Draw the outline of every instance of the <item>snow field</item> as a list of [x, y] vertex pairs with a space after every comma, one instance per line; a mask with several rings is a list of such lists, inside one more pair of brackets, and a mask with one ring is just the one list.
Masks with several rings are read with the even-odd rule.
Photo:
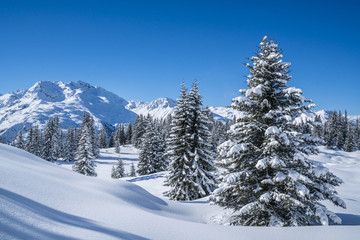
[[[219, 225], [211, 221], [220, 220], [223, 209], [209, 204], [205, 199], [189, 202], [181, 202], [171, 201], [162, 196], [162, 192], [167, 189], [162, 185], [164, 178], [165, 172], [132, 178], [114, 179], [110, 178], [111, 167], [116, 163], [118, 156], [113, 149], [101, 150], [100, 158], [96, 160], [98, 177], [87, 177], [71, 171], [71, 164], [58, 165], [47, 162], [21, 150], [0, 143], [0, 239], [260, 239], [264, 238], [269, 239], [358, 239], [360, 232], [360, 152], [347, 153], [320, 148], [321, 154], [310, 158], [323, 163], [338, 176], [346, 182], [338, 188], [340, 197], [347, 203], [347, 209], [343, 209], [329, 206], [330, 210], [335, 211], [343, 220], [343, 226], [323, 226], [280, 228], [250, 227], [237, 227]], [[130, 164], [137, 161], [138, 150], [129, 145], [121, 148], [120, 156], [124, 162], [126, 171], [130, 171]]]

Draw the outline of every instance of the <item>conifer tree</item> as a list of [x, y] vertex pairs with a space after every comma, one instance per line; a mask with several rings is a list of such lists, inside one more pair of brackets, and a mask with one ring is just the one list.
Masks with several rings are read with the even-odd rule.
[[21, 129], [18, 133], [16, 140], [16, 147], [20, 149], [25, 149], [25, 142], [24, 142], [22, 130]]
[[197, 199], [208, 195], [213, 189], [215, 185], [215, 178], [212, 172], [214, 171], [212, 146], [209, 142], [210, 133], [208, 130], [207, 125], [209, 122], [206, 114], [202, 106], [201, 96], [198, 92], [198, 83], [195, 81], [189, 94], [186, 93], [187, 89], [184, 83], [180, 92], [180, 99], [177, 100], [177, 104], [171, 126], [169, 138], [167, 142], [168, 145], [167, 156], [171, 160], [169, 168], [170, 171], [166, 179], [166, 184], [172, 188], [164, 194], [171, 199], [183, 201]]
[[143, 143], [142, 141], [141, 151], [139, 155], [139, 160], [137, 173], [140, 175], [145, 175], [166, 170], [167, 163], [164, 157], [164, 146], [163, 141], [158, 134], [154, 128], [154, 127], [150, 120], [147, 125], [146, 131], [143, 137]]
[[357, 118], [355, 123], [354, 134], [354, 139], [355, 149], [358, 150], [360, 149], [360, 129], [359, 118]]
[[28, 135], [28, 139], [25, 145], [25, 150], [30, 153], [34, 154], [34, 150], [33, 147], [34, 143], [33, 136], [34, 135], [33, 130], [33, 126], [30, 126]]
[[111, 177], [116, 179], [120, 178], [125, 177], [125, 173], [124, 166], [123, 162], [119, 156], [118, 161], [116, 167], [114, 165], [112, 168]]
[[48, 161], [55, 161], [54, 155], [52, 154], [53, 152], [53, 142], [54, 127], [54, 123], [52, 118], [51, 118], [47, 121], [43, 135], [44, 136], [43, 143], [42, 154], [42, 158]]
[[338, 115], [336, 111], [332, 111], [334, 112], [330, 115], [328, 120], [326, 124], [326, 132], [325, 136], [326, 146], [329, 148], [336, 148], [338, 136], [338, 126], [339, 124], [338, 119], [339, 121]]
[[126, 142], [127, 144], [131, 144], [132, 134], [132, 125], [130, 121], [129, 123], [126, 130]]
[[344, 149], [345, 136], [346, 134], [344, 130], [345, 128], [345, 131], [347, 126], [345, 126], [347, 120], [342, 116], [341, 111], [339, 111], [338, 118], [336, 126], [336, 148], [339, 149]]
[[319, 138], [323, 138], [323, 133], [324, 131], [322, 122], [320, 116], [316, 115], [316, 116], [313, 123], [312, 134], [313, 136]]
[[348, 123], [348, 126], [346, 136], [344, 147], [344, 150], [348, 152], [351, 152], [355, 150], [356, 148], [356, 144], [354, 140], [354, 130], [352, 124], [353, 123]]
[[58, 117], [54, 117], [52, 120], [52, 124], [51, 143], [51, 153], [52, 157], [50, 157], [54, 160], [58, 160], [60, 156], [61, 148], [61, 143], [60, 134], [59, 123], [59, 119]]
[[100, 148], [106, 148], [107, 146], [107, 135], [105, 129], [103, 128], [100, 133], [100, 138], [99, 136], [100, 140], [99, 138], [100, 145]]
[[36, 127], [33, 127], [33, 154], [34, 154], [39, 157], [43, 156], [42, 155], [43, 143], [43, 139], [42, 132], [40, 131], [38, 126], [34, 126]]
[[115, 146], [115, 139], [114, 141], [115, 137], [115, 133], [113, 132], [112, 132], [109, 139], [108, 144], [108, 148], [116, 147]]
[[65, 157], [65, 161], [70, 162], [75, 161], [76, 152], [77, 148], [76, 129], [73, 127], [72, 127], [67, 131], [66, 136], [66, 142], [65, 146], [66, 152]]
[[135, 121], [133, 129], [132, 139], [132, 143], [136, 148], [140, 148], [142, 143], [142, 137], [145, 132], [146, 127], [145, 120], [143, 115], [138, 115]]
[[119, 139], [120, 145], [125, 145], [126, 143], [126, 138], [124, 125], [122, 122], [119, 127]]
[[132, 163], [130, 168], [130, 172], [129, 176], [132, 177], [136, 177], [136, 172], [135, 168], [134, 163]]
[[75, 159], [76, 161], [73, 166], [73, 171], [89, 176], [97, 176], [95, 170], [95, 166], [96, 166], [94, 161], [95, 157], [94, 152], [93, 131], [91, 125], [93, 122], [91, 116], [86, 112], [83, 117], [83, 123], [82, 121], [80, 136], [77, 150]]
[[250, 58], [252, 65], [246, 64], [251, 73], [247, 78], [247, 89], [241, 89], [242, 96], [233, 99], [232, 107], [242, 112], [242, 116], [238, 118], [229, 131], [230, 139], [219, 147], [219, 155], [220, 165], [225, 169], [222, 174], [220, 187], [214, 192], [211, 198], [213, 202], [221, 206], [234, 210], [230, 223], [236, 225], [265, 226], [294, 226], [320, 224], [326, 225], [330, 222], [340, 223], [341, 219], [327, 209], [320, 201], [328, 200], [338, 206], [345, 207], [345, 203], [338, 197], [334, 187], [343, 182], [324, 167], [316, 165], [307, 159], [307, 154], [314, 154], [318, 152], [316, 146], [321, 140], [298, 131], [297, 123], [308, 124], [297, 119], [314, 105], [305, 105], [311, 101], [305, 99], [301, 90], [294, 87], [287, 87], [287, 83], [292, 78], [288, 75], [290, 64], [282, 61], [282, 53], [277, 44], [264, 38], [260, 44], [260, 48], [254, 57]]

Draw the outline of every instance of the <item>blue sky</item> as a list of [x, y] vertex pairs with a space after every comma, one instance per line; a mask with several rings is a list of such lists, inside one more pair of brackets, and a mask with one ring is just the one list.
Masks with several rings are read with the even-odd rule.
[[257, 49], [260, 40], [266, 33], [277, 42], [284, 51], [284, 60], [292, 63], [291, 72], [293, 78], [288, 84], [302, 89], [305, 96], [313, 100], [319, 109], [346, 110], [351, 114], [360, 114], [360, 74], [358, 73], [360, 65], [360, 1], [194, 1], [93, 1], [89, 0], [55, 1], [16, 1], [0, 0], [0, 7], [0, 92], [4, 93], [18, 89], [27, 89], [37, 81], [47, 80], [67, 82], [81, 80], [107, 89], [128, 100], [133, 99], [148, 101], [161, 97], [177, 98], [182, 80], [190, 86], [194, 78], [198, 79], [200, 91], [204, 98], [204, 104], [211, 106], [229, 106], [232, 98], [238, 96], [238, 89], [246, 87], [244, 76], [248, 75], [249, 71], [244, 65]]

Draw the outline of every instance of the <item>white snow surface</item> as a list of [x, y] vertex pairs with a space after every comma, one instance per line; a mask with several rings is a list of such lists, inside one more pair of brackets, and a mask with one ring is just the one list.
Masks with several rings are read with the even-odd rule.
[[42, 81], [37, 83], [29, 89], [10, 93], [0, 96], [0, 135], [8, 140], [13, 140], [16, 136], [19, 130], [27, 131], [32, 123], [42, 128], [45, 126], [46, 121], [50, 118], [55, 116], [59, 117], [61, 128], [67, 129], [73, 126], [78, 126], [81, 124], [83, 115], [86, 111], [94, 117], [95, 127], [100, 130], [105, 125], [113, 125], [120, 122], [127, 122], [135, 120], [136, 114], [130, 111], [125, 108], [128, 102], [122, 98], [100, 87], [94, 87], [87, 83], [80, 81], [67, 83], [59, 82]]
[[[277, 227], [249, 227], [220, 225], [216, 223], [226, 221], [226, 211], [217, 206], [211, 205], [207, 202], [206, 198], [189, 202], [181, 202], [171, 201], [161, 195], [167, 188], [163, 186], [165, 172], [131, 178], [111, 179], [110, 175], [111, 167], [116, 164], [119, 154], [114, 153], [114, 149], [105, 149], [101, 150], [100, 158], [96, 160], [98, 177], [88, 177], [71, 171], [71, 164], [61, 164], [49, 163], [26, 152], [0, 143], [0, 239], [207, 239], [322, 239], [326, 240], [339, 239], [358, 239], [360, 232], [360, 151], [348, 153], [320, 148], [320, 155], [311, 157], [312, 160], [322, 163], [337, 175], [343, 179], [345, 183], [338, 188], [340, 197], [344, 199], [348, 208], [344, 209], [328, 205], [329, 209], [338, 213], [344, 224], [340, 226], [321, 226], [285, 228]], [[130, 146], [123, 146], [120, 155], [124, 162], [126, 171], [130, 170], [130, 164], [138, 162], [138, 150]]]

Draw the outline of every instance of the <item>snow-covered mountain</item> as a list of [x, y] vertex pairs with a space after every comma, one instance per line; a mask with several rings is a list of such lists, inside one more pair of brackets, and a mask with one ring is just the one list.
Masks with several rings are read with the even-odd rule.
[[167, 116], [172, 114], [176, 105], [176, 101], [170, 98], [159, 98], [154, 101], [150, 102], [143, 102], [136, 100], [130, 100], [126, 106], [126, 110], [127, 109], [134, 112], [139, 115], [141, 114], [147, 116], [148, 114], [152, 116], [153, 118], [162, 119], [166, 118]]
[[[141, 114], [145, 116], [149, 115], [155, 118], [160, 119], [164, 119], [173, 113], [175, 109], [176, 104], [176, 100], [169, 98], [159, 98], [151, 102], [143, 102], [136, 100], [131, 100], [126, 107], [127, 109], [132, 111], [139, 115]], [[213, 114], [215, 120], [220, 121], [224, 121], [231, 120], [240, 113], [232, 109], [227, 107], [209, 107], [209, 109]]]
[[61, 128], [68, 128], [72, 126], [80, 126], [84, 112], [88, 112], [94, 117], [95, 125], [98, 129], [104, 126], [113, 125], [120, 122], [125, 122], [134, 121], [136, 117], [135, 113], [126, 109], [127, 101], [120, 97], [100, 87], [95, 87], [81, 81], [67, 83], [59, 82], [42, 81], [37, 83], [28, 90], [23, 90], [10, 93], [0, 96], [0, 136], [12, 140], [20, 129], [27, 130], [32, 123], [42, 127], [50, 117], [59, 117]]
[[[88, 111], [94, 118], [96, 128], [111, 127], [115, 124], [133, 122], [138, 114], [151, 115], [153, 118], [164, 119], [175, 111], [176, 101], [170, 98], [160, 98], [150, 102], [144, 102], [136, 100], [128, 101], [100, 87], [90, 85], [82, 81], [71, 82], [69, 83], [44, 81], [40, 81], [30, 88], [26, 90], [21, 90], [5, 94], [0, 96], [0, 136], [9, 141], [13, 140], [17, 135], [19, 130], [27, 131], [32, 124], [38, 125], [42, 129], [46, 122], [49, 118], [57, 116], [60, 120], [60, 127], [66, 129], [72, 126], [80, 126], [83, 114]], [[211, 107], [210, 109], [214, 114], [214, 119], [225, 121], [233, 118], [234, 114], [233, 110], [225, 107]]]

